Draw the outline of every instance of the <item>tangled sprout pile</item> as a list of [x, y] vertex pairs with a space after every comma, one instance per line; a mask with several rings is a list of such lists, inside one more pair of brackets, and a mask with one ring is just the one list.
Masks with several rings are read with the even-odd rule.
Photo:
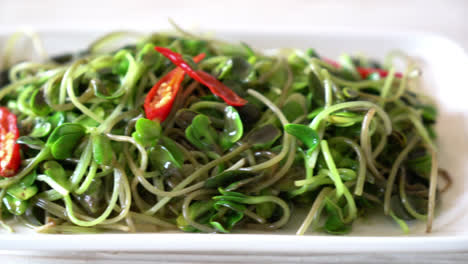
[[[0, 133], [0, 171], [1, 225], [11, 230], [7, 223], [19, 221], [41, 232], [60, 233], [83, 233], [116, 230], [127, 232], [175, 229], [191, 232], [227, 232], [250, 229], [269, 230], [284, 227], [295, 212], [305, 209], [309, 212], [296, 233], [303, 234], [311, 228], [334, 234], [347, 234], [356, 219], [377, 211], [392, 218], [407, 232], [406, 222], [415, 219], [425, 221], [430, 232], [437, 197], [442, 189], [437, 190], [438, 167], [433, 126], [436, 120], [436, 110], [429, 99], [417, 91], [419, 71], [410, 59], [397, 53], [390, 53], [382, 65], [364, 57], [340, 56], [337, 62], [322, 57], [312, 49], [305, 51], [290, 49], [279, 50], [273, 55], [265, 55], [244, 44], [233, 44], [186, 35], [158, 34], [143, 36], [117, 32], [102, 37], [83, 51], [50, 58], [40, 63], [27, 61], [10, 65], [15, 47], [15, 38], [7, 44], [3, 60], [5, 66], [0, 78]], [[398, 56], [406, 61], [406, 70], [397, 73], [391, 62]], [[129, 36], [136, 37], [134, 44], [115, 49], [114, 44]]]

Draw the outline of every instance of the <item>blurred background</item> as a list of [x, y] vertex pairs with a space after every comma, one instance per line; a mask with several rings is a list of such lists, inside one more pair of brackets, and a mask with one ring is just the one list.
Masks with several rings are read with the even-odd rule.
[[222, 29], [254, 29], [259, 27], [269, 29], [285, 28], [308, 29], [342, 29], [382, 31], [415, 31], [430, 32], [445, 36], [455, 41], [468, 50], [468, 0], [395, 0], [389, 1], [367, 0], [289, 0], [285, 1], [265, 0], [210, 1], [204, 0], [191, 1], [187, 0], [120, 0], [108, 1], [88, 0], [74, 1], [52, 0], [0, 0], [0, 28], [15, 29], [25, 27], [40, 29], [123, 29], [132, 29], [151, 30], [156, 24], [158, 28], [170, 26], [166, 19], [170, 17], [185, 28]]

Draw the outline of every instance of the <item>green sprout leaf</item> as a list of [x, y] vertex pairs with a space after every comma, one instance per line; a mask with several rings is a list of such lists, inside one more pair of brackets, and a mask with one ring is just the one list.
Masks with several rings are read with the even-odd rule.
[[306, 51], [307, 56], [311, 57], [312, 58], [320, 58], [320, 57], [316, 50], [312, 48], [308, 48]]
[[54, 158], [59, 159], [64, 159], [70, 157], [75, 147], [81, 139], [86, 133], [85, 127], [79, 124], [69, 123], [65, 123], [55, 129], [49, 137], [46, 146], [50, 147], [51, 152]]
[[[182, 45], [183, 54], [186, 54], [191, 56], [195, 56], [203, 52], [209, 54], [208, 43], [206, 40], [192, 39], [180, 39], [181, 47]], [[153, 51], [154, 50], [154, 46], [152, 46]]]
[[164, 175], [169, 171], [173, 170], [174, 169], [180, 169], [183, 165], [177, 161], [172, 154], [166, 147], [159, 145], [156, 146], [151, 148], [148, 153], [151, 161], [151, 164], [160, 171]]
[[127, 54], [129, 54], [131, 53], [127, 50], [123, 49], [116, 53], [113, 58], [113, 61], [112, 66], [113, 64], [112, 72], [115, 74], [122, 76], [124, 76], [127, 72], [129, 68], [130, 63], [126, 57]]
[[407, 165], [410, 170], [414, 172], [419, 176], [424, 178], [428, 178], [431, 170], [432, 158], [433, 157], [429, 154], [428, 154], [423, 155], [423, 156], [411, 159], [406, 162]]
[[357, 175], [355, 171], [351, 169], [345, 168], [339, 168], [338, 171], [340, 176], [343, 181], [351, 181], [356, 179], [357, 177]]
[[92, 181], [88, 189], [84, 193], [79, 195], [75, 195], [76, 199], [85, 210], [93, 215], [97, 213], [101, 210], [103, 206], [103, 202], [102, 202], [105, 197], [105, 193], [102, 192], [103, 184], [102, 178], [96, 178], [92, 180]]
[[351, 227], [350, 225], [343, 222], [341, 208], [330, 200], [331, 199], [326, 199], [325, 202], [325, 207], [328, 213], [328, 217], [325, 223], [324, 228], [326, 232], [332, 234], [337, 235], [346, 234], [350, 232], [351, 231]]
[[303, 95], [298, 93], [294, 93], [289, 96], [284, 105], [282, 109], [282, 110], [284, 114], [287, 119], [288, 120], [292, 122], [297, 119], [297, 118], [306, 114], [307, 108], [306, 99]]
[[[270, 202], [265, 202], [267, 203], [261, 203], [256, 206], [256, 211], [259, 216], [265, 219], [268, 219], [273, 216], [273, 214], [276, 208], [276, 206], [274, 203]], [[263, 189], [260, 194], [263, 195], [272, 195], [272, 193], [270, 189]]]
[[225, 171], [213, 177], [207, 179], [205, 182], [204, 186], [207, 188], [212, 188], [225, 187], [229, 184], [255, 176], [255, 173], [247, 171], [237, 170], [228, 170], [230, 171]]
[[431, 124], [435, 123], [437, 117], [438, 111], [437, 113], [437, 108], [431, 105], [422, 105], [417, 108], [420, 108], [422, 111], [422, 116], [425, 123]]
[[239, 203], [243, 203], [243, 201], [250, 197], [246, 195], [239, 192], [227, 191], [226, 191], [222, 188], [218, 188], [218, 191], [222, 194], [219, 196], [215, 196], [212, 198], [216, 201], [221, 201], [219, 200], [226, 201], [230, 201]]
[[[215, 201], [197, 201], [191, 204], [188, 209], [189, 213], [189, 218], [202, 224], [207, 223], [211, 217], [214, 210], [213, 205]], [[176, 222], [178, 228], [186, 232], [197, 232], [197, 229], [189, 225], [182, 214], [177, 217]]]
[[185, 160], [185, 156], [183, 150], [171, 139], [168, 137], [165, 136], [161, 137], [161, 145], [165, 147], [172, 155], [178, 164], [183, 164]]
[[135, 128], [136, 131], [132, 133], [132, 137], [134, 138], [136, 142], [146, 147], [156, 146], [161, 134], [161, 127], [159, 121], [153, 121], [145, 118], [141, 118], [136, 121]]
[[46, 102], [44, 97], [44, 93], [42, 89], [37, 89], [32, 93], [29, 104], [31, 109], [36, 115], [41, 116], [45, 116], [49, 114], [52, 109], [50, 108]]
[[6, 209], [11, 213], [15, 215], [23, 215], [28, 207], [29, 205], [28, 201], [24, 201], [16, 198], [8, 194], [7, 193], [3, 199], [3, 205], [4, 203]]
[[139, 119], [138, 119], [135, 125], [136, 132], [140, 134], [142, 138], [147, 139], [155, 139], [155, 140], [159, 139], [159, 138], [161, 134], [161, 127], [159, 122], [157, 121], [153, 121], [145, 118], [141, 118]]
[[186, 129], [185, 133], [188, 140], [195, 146], [199, 149], [204, 150], [211, 150], [215, 149], [218, 137], [217, 133], [211, 125], [210, 119], [206, 115], [198, 114], [193, 120], [191, 125]]
[[223, 207], [231, 209], [227, 212], [222, 214], [217, 213], [211, 217], [209, 223], [216, 229], [221, 232], [225, 233], [229, 233], [236, 224], [244, 217], [244, 213], [243, 213], [246, 209], [245, 205], [239, 204], [230, 201], [220, 200], [214, 203], [213, 207], [218, 211]]
[[142, 48], [141, 48], [136, 57], [137, 61], [138, 62], [142, 62], [144, 65], [148, 67], [160, 64], [162, 60], [162, 58], [161, 54], [157, 52], [154, 48], [154, 44], [148, 43]]
[[333, 114], [328, 117], [328, 121], [336, 126], [343, 127], [347, 127], [352, 126], [358, 122], [362, 121], [364, 117], [363, 115], [359, 115], [355, 113], [351, 112], [347, 112], [343, 111], [344, 112], [338, 112]]
[[44, 119], [42, 118], [36, 118], [35, 121], [35, 125], [33, 129], [29, 135], [31, 137], [39, 138], [44, 137], [48, 135], [52, 129], [52, 124]]
[[325, 230], [326, 232], [331, 234], [338, 235], [348, 234], [351, 230], [351, 226], [344, 224], [335, 213], [331, 215], [329, 215], [325, 223]]
[[24, 200], [22, 201], [27, 200], [34, 196], [38, 191], [38, 187], [34, 185], [33, 186], [23, 187], [19, 185], [12, 185], [14, 186], [10, 186], [7, 190], [7, 193], [17, 199]]
[[22, 187], [28, 187], [34, 184], [35, 181], [37, 177], [37, 174], [35, 170], [34, 170], [26, 176], [20, 181], [17, 184]]
[[285, 131], [290, 134], [294, 136], [299, 140], [305, 144], [309, 149], [309, 151], [313, 150], [318, 146], [320, 139], [320, 138], [317, 132], [313, 129], [308, 126], [299, 124], [287, 124], [285, 127]]
[[42, 149], [45, 145], [45, 143], [41, 140], [37, 138], [26, 136], [22, 136], [17, 139], [17, 143], [19, 144], [26, 145], [31, 148], [34, 149]]
[[111, 143], [107, 136], [101, 134], [91, 135], [92, 145], [93, 158], [96, 163], [100, 165], [110, 165], [114, 158], [114, 151], [113, 151]]
[[69, 194], [70, 190], [70, 183], [68, 180], [68, 176], [66, 172], [62, 166], [58, 162], [54, 161], [47, 161], [42, 165], [44, 170], [44, 174], [37, 175], [37, 179], [40, 181], [46, 182], [50, 187], [54, 189], [59, 193], [65, 196]]
[[[88, 116], [85, 117], [85, 118], [78, 120], [80, 121], [74, 121], [77, 123], [82, 125], [86, 127], [96, 127], [100, 125], [100, 123]], [[105, 114], [105, 110], [101, 107], [95, 107], [97, 108], [93, 109], [93, 113], [97, 116], [104, 119]]]
[[242, 138], [243, 132], [243, 124], [238, 112], [233, 106], [229, 106], [225, 108], [224, 129], [220, 137], [220, 143], [221, 147], [225, 150], [230, 148], [233, 144]]
[[253, 131], [249, 134], [247, 138], [247, 142], [255, 146], [260, 146], [268, 144], [269, 145], [273, 144], [281, 135], [281, 131], [276, 127], [273, 125], [269, 124]]
[[66, 118], [66, 116], [64, 112], [57, 112], [55, 113], [47, 119], [50, 124], [51, 124], [53, 128], [55, 128], [61, 125], [65, 122]]
[[235, 56], [225, 61], [227, 62], [219, 65], [216, 70], [219, 73], [217, 74], [219, 79], [245, 81], [249, 76], [252, 72], [252, 66], [247, 60], [239, 56]]
[[38, 192], [38, 187], [34, 185], [33, 185], [37, 177], [37, 175], [36, 171], [33, 171], [18, 182], [7, 188], [7, 193], [16, 198], [22, 200], [28, 200]]
[[33, 85], [27, 85], [20, 93], [17, 100], [17, 104], [19, 111], [20, 111], [25, 114], [35, 116], [36, 114], [32, 111], [30, 103], [33, 93], [37, 90], [35, 86]]

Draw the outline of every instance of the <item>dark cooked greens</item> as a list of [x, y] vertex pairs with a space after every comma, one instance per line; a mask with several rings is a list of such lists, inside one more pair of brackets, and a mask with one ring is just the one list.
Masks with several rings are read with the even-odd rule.
[[[283, 227], [295, 211], [309, 210], [297, 234], [303, 234], [311, 227], [332, 234], [345, 234], [351, 231], [353, 222], [371, 211], [381, 210], [407, 231], [406, 221], [425, 220], [430, 233], [438, 192], [436, 188], [438, 173], [434, 128], [438, 111], [428, 99], [414, 91], [419, 75], [415, 64], [406, 57], [407, 69], [399, 74], [391, 65], [384, 68], [374, 61], [361, 57], [341, 56], [338, 63], [323, 58], [314, 50], [280, 50], [274, 55], [265, 55], [243, 43], [239, 45], [185, 35], [180, 36], [160, 33], [144, 36], [118, 32], [103, 36], [83, 52], [54, 57], [43, 63], [23, 62], [11, 66], [0, 74], [0, 103], [17, 115], [21, 138], [17, 140], [22, 152], [22, 169], [13, 177], [0, 179], [0, 224], [9, 229], [2, 219], [17, 219], [41, 232], [92, 233], [104, 230], [144, 231], [151, 227], [163, 229], [177, 228], [189, 232], [226, 232], [249, 229], [277, 229]], [[182, 54], [192, 68], [210, 73], [249, 103], [242, 106], [230, 106], [199, 83], [185, 75], [166, 121], [146, 119], [143, 103], [151, 87], [176, 67], [169, 60], [154, 50], [155, 46], [165, 47]], [[116, 49], [116, 43], [129, 36], [138, 38], [133, 44]], [[13, 45], [11, 41], [4, 61], [11, 62]], [[195, 63], [191, 58], [201, 53], [207, 54], [201, 62]]]

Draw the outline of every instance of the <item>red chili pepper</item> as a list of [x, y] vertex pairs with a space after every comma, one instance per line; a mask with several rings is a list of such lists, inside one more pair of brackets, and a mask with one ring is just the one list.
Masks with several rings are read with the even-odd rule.
[[228, 87], [211, 75], [203, 71], [199, 70], [195, 71], [191, 67], [182, 57], [182, 55], [163, 47], [155, 47], [155, 50], [159, 52], [170, 60], [176, 65], [182, 69], [192, 78], [208, 87], [212, 93], [220, 97], [228, 104], [232, 106], [244, 106], [247, 102], [246, 100], [240, 97]]
[[[181, 82], [183, 81], [185, 74], [184, 70], [178, 67], [173, 70], [160, 79], [152, 88], [149, 92], [145, 99], [144, 106], [145, 112], [147, 118], [152, 120], [157, 118], [160, 122], [164, 121], [170, 112], [176, 96], [179, 90]], [[194, 62], [198, 63], [200, 61], [206, 56], [202, 53], [193, 58]]]
[[341, 66], [339, 63], [333, 60], [326, 58], [322, 58], [322, 60], [329, 64], [330, 64], [335, 67], [338, 68], [342, 67]]
[[[381, 77], [385, 77], [388, 75], [388, 71], [380, 69], [372, 68], [364, 68], [358, 67], [357, 70], [363, 79], [366, 79], [370, 74], [374, 73], [378, 73]], [[402, 74], [400, 72], [396, 72], [395, 75], [395, 77], [400, 78], [402, 77]]]
[[[381, 77], [385, 77], [388, 75], [388, 71], [382, 69], [370, 68], [357, 67], [356, 69], [363, 79], [366, 79], [370, 74], [374, 73], [378, 73]], [[327, 58], [323, 58], [323, 62], [324, 61], [328, 63], [337, 68], [340, 68], [341, 66], [340, 64], [335, 61], [331, 60]], [[402, 74], [398, 72], [396, 74], [395, 72], [395, 77], [400, 78], [402, 77]]]
[[0, 176], [5, 177], [10, 177], [16, 174], [19, 168], [21, 161], [20, 152], [20, 148], [16, 141], [19, 136], [19, 131], [17, 127], [17, 119], [15, 115], [8, 111], [8, 109], [4, 107], [0, 107]]

